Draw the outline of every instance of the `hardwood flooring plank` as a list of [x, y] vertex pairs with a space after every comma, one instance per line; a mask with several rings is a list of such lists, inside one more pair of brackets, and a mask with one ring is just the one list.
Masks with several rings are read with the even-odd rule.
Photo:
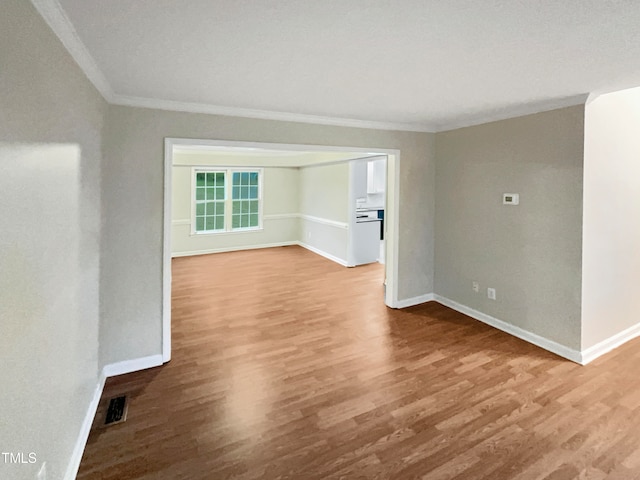
[[[640, 338], [628, 343], [584, 368], [433, 302], [395, 311], [383, 306], [383, 266], [376, 264], [347, 269], [296, 246], [279, 248], [177, 258], [173, 260], [172, 324], [173, 344], [172, 361], [161, 367], [108, 379], [78, 475], [80, 480], [219, 480], [423, 479], [498, 480], [640, 479], [640, 376], [636, 374], [640, 358]], [[109, 397], [125, 393], [130, 396], [128, 418], [124, 423], [108, 427], [100, 425]]]

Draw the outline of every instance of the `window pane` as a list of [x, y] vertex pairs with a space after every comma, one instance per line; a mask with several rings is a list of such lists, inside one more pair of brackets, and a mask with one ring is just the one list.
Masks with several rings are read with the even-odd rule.
[[236, 228], [240, 227], [240, 215], [233, 215], [232, 218], [232, 228]]
[[258, 198], [258, 187], [256, 186], [251, 186], [249, 192], [249, 198], [256, 199]]
[[258, 213], [258, 202], [257, 200], [253, 200], [249, 202], [250, 206], [250, 212], [253, 213]]
[[224, 176], [225, 174], [221, 172], [218, 172], [214, 175], [216, 175], [216, 185], [219, 186], [224, 186]]
[[214, 200], [215, 198], [215, 188], [211, 187], [206, 189], [207, 200]]
[[257, 186], [258, 184], [258, 172], [251, 172], [250, 175], [250, 185], [254, 185]]
[[249, 185], [249, 172], [242, 172], [241, 176], [242, 178], [242, 185]]
[[240, 183], [240, 173], [236, 172], [233, 173], [233, 178], [232, 182], [234, 186], [239, 185]]
[[222, 202], [217, 202], [216, 215], [221, 215], [223, 216], [225, 212], [225, 204]]
[[249, 197], [249, 187], [247, 186], [243, 186], [242, 185], [240, 194], [242, 199], [248, 199]]
[[233, 188], [232, 199], [236, 200], [241, 198], [240, 193], [240, 187], [234, 186]]
[[257, 227], [258, 225], [258, 214], [256, 213], [252, 213], [249, 217], [250, 224], [249, 226], [253, 227]]
[[237, 214], [240, 213], [241, 206], [241, 202], [236, 200], [237, 201], [233, 201], [232, 206], [232, 212], [233, 214]]
[[212, 172], [210, 172], [205, 175], [207, 176], [206, 181], [207, 186], [214, 186], [215, 184], [215, 176], [216, 174]]
[[224, 217], [222, 216], [216, 216], [215, 219], [215, 228], [216, 230], [220, 230], [224, 229]]
[[200, 231], [204, 230], [204, 217], [197, 217], [196, 220], [196, 231]]
[[205, 182], [205, 173], [196, 173], [196, 186], [204, 186]]
[[215, 210], [216, 202], [207, 202], [206, 205], [206, 215], [209, 216], [215, 215], [216, 211]]
[[243, 201], [242, 204], [241, 212], [242, 214], [246, 214], [250, 212], [249, 211], [250, 205], [248, 201]]
[[216, 189], [216, 199], [221, 200], [225, 199], [224, 198], [224, 187], [222, 186], [223, 187], [218, 186]]
[[214, 230], [215, 228], [215, 217], [211, 216], [213, 217], [206, 217], [206, 230]]
[[205, 198], [205, 188], [196, 188], [196, 200], [204, 200]]
[[205, 204], [203, 203], [199, 203], [197, 204], [196, 205], [196, 215], [204, 215], [205, 213]]

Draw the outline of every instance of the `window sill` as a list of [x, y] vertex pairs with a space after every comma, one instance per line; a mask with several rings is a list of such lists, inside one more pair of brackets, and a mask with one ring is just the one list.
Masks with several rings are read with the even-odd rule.
[[191, 232], [190, 236], [214, 236], [233, 235], [249, 233], [255, 233], [263, 231], [265, 229], [262, 227], [257, 227], [253, 228], [249, 228], [229, 231], [221, 231], [217, 232], [213, 231], [195, 232]]

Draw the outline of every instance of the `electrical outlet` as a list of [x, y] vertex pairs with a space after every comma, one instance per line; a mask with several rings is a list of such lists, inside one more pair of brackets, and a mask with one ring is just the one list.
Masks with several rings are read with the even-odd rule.
[[472, 288], [474, 292], [479, 292], [479, 283], [475, 281], [473, 281], [472, 284]]
[[496, 292], [495, 288], [488, 288], [487, 291], [487, 295], [489, 299], [496, 300]]
[[47, 476], [46, 466], [46, 462], [43, 462], [39, 471], [38, 472], [36, 479], [37, 480], [46, 480]]

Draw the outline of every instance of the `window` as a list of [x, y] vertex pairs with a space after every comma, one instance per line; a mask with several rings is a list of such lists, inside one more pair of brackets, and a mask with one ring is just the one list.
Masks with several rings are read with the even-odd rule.
[[261, 170], [221, 169], [195, 169], [195, 190], [194, 194], [195, 214], [194, 233], [215, 233], [257, 229], [261, 229]]

